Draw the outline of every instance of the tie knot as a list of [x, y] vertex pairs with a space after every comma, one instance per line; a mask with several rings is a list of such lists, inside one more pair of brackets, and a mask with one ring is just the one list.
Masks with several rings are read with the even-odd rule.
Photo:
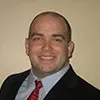
[[39, 88], [43, 87], [42, 82], [37, 80], [35, 81], [36, 87], [36, 88], [41, 89]]

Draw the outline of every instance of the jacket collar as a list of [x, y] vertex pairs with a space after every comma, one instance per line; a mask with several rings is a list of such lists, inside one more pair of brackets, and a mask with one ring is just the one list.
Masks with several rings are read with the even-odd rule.
[[11, 88], [11, 93], [9, 93], [9, 94], [8, 98], [9, 96], [8, 100], [14, 100], [19, 89], [21, 85], [27, 76], [29, 75], [30, 71], [31, 70], [28, 70], [19, 74], [16, 74], [12, 76], [12, 82], [13, 80]]

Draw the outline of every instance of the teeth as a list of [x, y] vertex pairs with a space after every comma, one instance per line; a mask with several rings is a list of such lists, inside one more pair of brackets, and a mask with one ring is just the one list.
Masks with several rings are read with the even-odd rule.
[[50, 60], [54, 58], [52, 57], [48, 57], [42, 56], [41, 58], [45, 60]]

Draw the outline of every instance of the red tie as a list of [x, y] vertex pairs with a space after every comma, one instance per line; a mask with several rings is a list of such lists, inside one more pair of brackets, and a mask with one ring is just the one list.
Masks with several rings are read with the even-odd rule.
[[37, 79], [35, 82], [36, 86], [32, 93], [31, 94], [28, 98], [27, 100], [38, 100], [39, 94], [39, 89], [43, 86], [41, 81], [37, 81]]

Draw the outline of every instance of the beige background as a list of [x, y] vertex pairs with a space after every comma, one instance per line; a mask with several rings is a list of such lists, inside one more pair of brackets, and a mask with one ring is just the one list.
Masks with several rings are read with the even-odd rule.
[[24, 41], [27, 36], [29, 26], [34, 16], [40, 12], [43, 11], [49, 10], [56, 11], [64, 15], [69, 21], [72, 27], [73, 35], [73, 40], [75, 43], [75, 50], [73, 56], [71, 60], [73, 67], [77, 73], [78, 74], [83, 78], [95, 86], [100, 89], [100, 0], [0, 0], [0, 85], [1, 85], [4, 79], [9, 75], [14, 73], [21, 72], [25, 70], [30, 68], [30, 63], [28, 58], [25, 53], [24, 42]]

